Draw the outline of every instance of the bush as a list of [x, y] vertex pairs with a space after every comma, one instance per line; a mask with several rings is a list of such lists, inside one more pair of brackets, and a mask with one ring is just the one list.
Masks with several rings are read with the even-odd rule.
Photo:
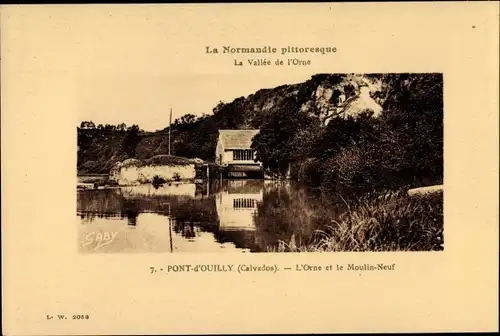
[[181, 180], [181, 177], [179, 173], [177, 172], [176, 171], [173, 175], [172, 179], [177, 182]]
[[322, 170], [322, 164], [319, 158], [309, 158], [299, 163], [297, 171], [297, 177], [298, 181], [307, 185], [313, 186], [317, 186], [321, 184]]
[[196, 162], [192, 159], [190, 159], [183, 157], [171, 155], [157, 155], [147, 159], [143, 160], [143, 165], [180, 165], [193, 164]]
[[99, 172], [99, 162], [95, 161], [87, 161], [80, 165], [79, 169], [79, 173], [94, 173]]
[[157, 175], [155, 175], [152, 180], [151, 182], [154, 187], [157, 188], [160, 186], [161, 186], [166, 183], [166, 180], [163, 178]]
[[411, 197], [401, 190], [393, 193], [372, 193], [351, 201], [347, 201], [348, 211], [333, 219], [329, 229], [318, 236], [314, 243], [298, 248], [303, 251], [432, 251], [443, 250], [443, 193]]
[[323, 178], [324, 184], [332, 189], [333, 183], [340, 188], [347, 190], [357, 190], [362, 191], [376, 187], [378, 180], [376, 172], [380, 167], [376, 159], [372, 158], [369, 152], [365, 148], [358, 146], [350, 146], [332, 158], [327, 161], [329, 167]]
[[340, 187], [339, 182], [340, 182], [337, 167], [335, 162], [335, 158], [330, 158], [324, 163], [322, 168], [321, 183], [320, 189], [325, 192], [338, 192]]

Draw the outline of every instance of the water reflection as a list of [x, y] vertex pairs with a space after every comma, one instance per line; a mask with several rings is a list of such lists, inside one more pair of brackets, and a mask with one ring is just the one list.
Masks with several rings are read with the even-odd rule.
[[263, 197], [264, 181], [260, 180], [230, 180], [225, 183], [221, 189], [216, 195], [216, 203], [217, 213], [219, 218], [221, 231], [246, 230], [255, 230], [255, 216], [257, 212], [257, 205], [262, 201]]
[[312, 239], [315, 230], [329, 223], [335, 206], [328, 205], [318, 196], [296, 186], [285, 183], [276, 183], [260, 180], [224, 180], [208, 185], [181, 183], [166, 185], [158, 188], [148, 185], [110, 189], [88, 190], [79, 190], [77, 197], [77, 213], [79, 221], [79, 236], [80, 250], [84, 252], [263, 252], [275, 251], [279, 244], [293, 244], [302, 243]]

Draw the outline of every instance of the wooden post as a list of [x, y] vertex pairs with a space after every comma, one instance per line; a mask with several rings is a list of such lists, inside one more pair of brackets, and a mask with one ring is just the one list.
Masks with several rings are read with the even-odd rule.
[[168, 155], [171, 155], [171, 126], [172, 120], [171, 122], [172, 118], [172, 109], [170, 109], [169, 125], [169, 129], [168, 144]]
[[170, 249], [172, 253], [173, 251], [173, 247], [172, 230], [172, 222], [170, 214], [168, 219], [169, 223], [169, 232], [170, 240], [169, 238], [170, 242]]
[[168, 214], [169, 229], [170, 243], [170, 249], [172, 253], [173, 251], [173, 246], [172, 229], [172, 223], [171, 210], [171, 206], [172, 205], [168, 204], [169, 209]]
[[209, 166], [207, 163], [206, 167], [207, 165], [207, 196], [209, 196], [210, 188], [210, 173]]
[[219, 166], [219, 171], [220, 169], [219, 174], [220, 172], [219, 177], [219, 185], [220, 191], [222, 190], [223, 182], [223, 173], [220, 167]]

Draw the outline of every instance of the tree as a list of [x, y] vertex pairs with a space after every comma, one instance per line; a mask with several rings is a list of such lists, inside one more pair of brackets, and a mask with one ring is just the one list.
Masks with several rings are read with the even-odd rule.
[[136, 148], [138, 144], [140, 141], [140, 137], [139, 132], [140, 130], [138, 125], [132, 125], [127, 129], [126, 134], [123, 140], [122, 145], [123, 150], [126, 152], [129, 158], [132, 158], [136, 156]]
[[104, 130], [110, 132], [114, 131], [116, 130], [116, 126], [114, 125], [107, 124], [104, 126]]
[[294, 104], [294, 100], [292, 99], [287, 102], [284, 107], [278, 109], [264, 118], [260, 132], [254, 138], [252, 142], [252, 147], [256, 152], [256, 159], [262, 163], [264, 168], [275, 174], [284, 176], [295, 156], [296, 149], [294, 147], [293, 140], [298, 131], [301, 129], [307, 128], [311, 121], [310, 117], [300, 111]]
[[83, 129], [93, 129], [95, 128], [95, 124], [91, 121], [85, 121], [81, 122], [80, 128]]
[[[327, 162], [325, 176], [340, 176], [342, 185], [360, 189], [413, 187], [443, 183], [443, 83], [441, 74], [397, 74], [393, 75], [384, 75], [384, 84], [382, 98], [384, 110], [380, 118], [370, 123], [368, 119], [357, 120], [356, 125], [349, 121], [329, 124], [330, 141], [321, 141], [320, 144], [331, 144], [335, 147], [320, 149], [326, 154]], [[342, 145], [336, 148], [334, 144]]]
[[402, 179], [410, 181], [414, 185], [437, 183], [442, 183], [443, 177], [443, 79], [442, 74], [410, 74], [390, 77], [384, 106], [386, 110], [382, 117], [383, 126], [382, 130], [387, 138], [391, 136], [403, 153], [402, 159], [399, 163], [399, 171]]
[[192, 114], [186, 114], [182, 116], [180, 120], [180, 123], [187, 124], [191, 124], [195, 122], [196, 120], [196, 116]]

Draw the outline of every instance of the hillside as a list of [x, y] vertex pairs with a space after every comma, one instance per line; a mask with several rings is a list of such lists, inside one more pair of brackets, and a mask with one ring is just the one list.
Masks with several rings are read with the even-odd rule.
[[[240, 97], [229, 103], [219, 103], [211, 113], [198, 118], [188, 115], [176, 120], [172, 127], [172, 154], [192, 158], [197, 157], [206, 160], [213, 160], [218, 129], [233, 129], [260, 128], [264, 119], [286, 105], [288, 109], [292, 105], [295, 114], [299, 112], [313, 116], [325, 124], [331, 115], [335, 113], [339, 105], [338, 100], [341, 95], [345, 95], [346, 100], [360, 94], [360, 85], [366, 83], [376, 92], [380, 92], [382, 80], [380, 76], [318, 74], [304, 83], [285, 85], [270, 89], [262, 89], [246, 97]], [[168, 126], [161, 131], [150, 133], [139, 132], [135, 149], [135, 153], [127, 153], [122, 146], [128, 132], [111, 125], [104, 126], [100, 125], [96, 129], [84, 127], [78, 129], [79, 146], [78, 153], [78, 173], [107, 173], [114, 163], [132, 157], [143, 159], [162, 154], [168, 154]]]
[[[443, 165], [443, 79], [441, 74], [319, 74], [302, 83], [260, 90], [246, 97], [240, 97], [229, 103], [220, 102], [211, 113], [198, 117], [188, 114], [172, 123], [171, 155], [214, 161], [217, 133], [219, 129], [261, 129], [260, 133], [253, 138], [252, 146], [256, 151], [258, 159], [270, 175], [282, 176], [290, 171], [293, 178], [306, 184], [336, 191], [341, 187], [361, 189], [411, 187], [442, 183]], [[142, 132], [137, 125], [126, 128], [124, 124], [117, 126], [97, 126], [85, 121], [78, 130], [78, 173], [107, 173], [116, 162], [130, 158], [147, 159], [157, 155], [168, 154], [168, 127], [153, 133]]]

